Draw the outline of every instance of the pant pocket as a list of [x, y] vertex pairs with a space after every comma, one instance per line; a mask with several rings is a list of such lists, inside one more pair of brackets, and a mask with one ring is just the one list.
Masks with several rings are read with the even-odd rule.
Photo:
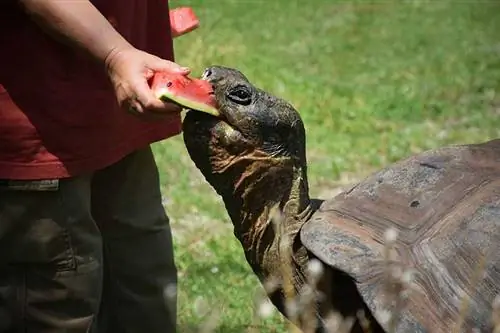
[[54, 186], [56, 182], [46, 186], [48, 182], [31, 182], [14, 183], [15, 187], [10, 183], [0, 182], [0, 254], [0, 265], [14, 265], [25, 264], [46, 266], [59, 271], [75, 269], [75, 256], [71, 242], [70, 234], [67, 228], [68, 219], [61, 196], [61, 191]]

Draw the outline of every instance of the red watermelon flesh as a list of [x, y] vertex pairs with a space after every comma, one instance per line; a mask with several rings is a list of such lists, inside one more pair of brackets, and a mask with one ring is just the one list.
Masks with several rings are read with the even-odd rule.
[[164, 101], [172, 101], [186, 108], [204, 112], [216, 116], [221, 115], [218, 111], [217, 106], [213, 92], [212, 85], [207, 81], [199, 79], [191, 78], [187, 76], [179, 74], [167, 72], [157, 72], [152, 79], [151, 87], [157, 97]]
[[171, 9], [169, 12], [170, 23], [172, 34], [174, 38], [182, 35], [192, 31], [199, 27], [199, 21], [192, 8], [188, 7], [178, 7], [180, 8]]

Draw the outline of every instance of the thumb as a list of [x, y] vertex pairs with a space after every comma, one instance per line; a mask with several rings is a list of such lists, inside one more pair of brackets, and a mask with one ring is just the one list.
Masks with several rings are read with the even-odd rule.
[[186, 67], [183, 67], [174, 62], [159, 58], [160, 57], [152, 57], [151, 62], [147, 64], [147, 67], [154, 72], [166, 71], [169, 72], [178, 73], [183, 75], [187, 75], [191, 72], [190, 68]]

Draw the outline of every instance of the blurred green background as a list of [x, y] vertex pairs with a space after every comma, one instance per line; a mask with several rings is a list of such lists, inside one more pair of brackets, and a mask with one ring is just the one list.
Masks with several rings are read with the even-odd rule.
[[[388, 1], [281, 0], [259, 1], [235, 0], [170, 0], [170, 7], [192, 6], [202, 23], [199, 29], [175, 40], [176, 61], [193, 69], [195, 75], [199, 75], [206, 66], [216, 64], [239, 68], [256, 85], [290, 101], [301, 112], [307, 131], [307, 148], [312, 196], [330, 197], [343, 186], [360, 179], [376, 169], [420, 151], [448, 144], [479, 142], [500, 136], [500, 3], [492, 1]], [[183, 145], [181, 136], [153, 145], [161, 171], [166, 207], [171, 218], [179, 270], [179, 320], [181, 332], [196, 332], [204, 320], [202, 300], [221, 313], [217, 332], [245, 332], [252, 323], [252, 296], [259, 284], [246, 263], [220, 199], [194, 167]], [[258, 324], [258, 332], [285, 332], [285, 324], [278, 314]]]

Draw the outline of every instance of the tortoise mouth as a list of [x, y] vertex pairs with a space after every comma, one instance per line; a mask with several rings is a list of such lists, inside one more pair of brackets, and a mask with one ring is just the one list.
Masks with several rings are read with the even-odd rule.
[[210, 83], [212, 87], [211, 95], [214, 97], [218, 106], [217, 110], [217, 114], [206, 112], [192, 108], [188, 108], [182, 124], [184, 136], [191, 143], [195, 142], [202, 143], [209, 141], [219, 136], [223, 136], [230, 132], [237, 132], [242, 137], [244, 137], [244, 131], [241, 130], [237, 121], [226, 113], [232, 111], [224, 107], [225, 102], [216, 99], [221, 95], [216, 94], [216, 83], [212, 77], [212, 72], [210, 68], [206, 68], [199, 79]]
[[189, 109], [186, 114], [183, 121], [183, 129], [184, 135], [191, 140], [200, 141], [208, 141], [212, 138], [215, 137], [230, 128], [237, 131], [238, 129], [230, 123], [223, 113], [219, 111], [219, 115], [216, 116], [212, 114], [201, 112], [197, 110]]
[[187, 109], [186, 115], [185, 115], [183, 123], [188, 125], [192, 123], [193, 125], [207, 127], [213, 126], [217, 123], [222, 122], [227, 122], [225, 118], [219, 110], [219, 115], [215, 115], [204, 112], [200, 112], [199, 110], [193, 109]]

